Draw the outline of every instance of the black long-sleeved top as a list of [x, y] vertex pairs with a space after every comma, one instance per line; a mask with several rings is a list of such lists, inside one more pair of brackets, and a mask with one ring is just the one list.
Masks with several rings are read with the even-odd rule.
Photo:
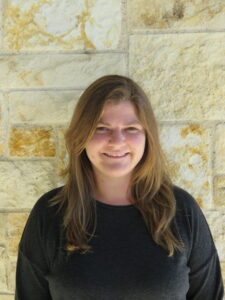
[[16, 300], [154, 300], [182, 300], [186, 299], [199, 300], [223, 300], [223, 287], [220, 266], [217, 253], [207, 222], [195, 200], [187, 192], [175, 187], [175, 192], [177, 207], [173, 225], [174, 230], [178, 233], [184, 244], [185, 248], [183, 252], [176, 252], [173, 257], [168, 257], [168, 253], [154, 242], [150, 237], [141, 215], [137, 208], [132, 205], [117, 206], [105, 204], [95, 200], [97, 204], [97, 228], [95, 236], [89, 243], [94, 248], [92, 253], [82, 254], [76, 252], [68, 256], [64, 248], [65, 242], [64, 231], [62, 225], [62, 215], [56, 214], [57, 206], [48, 207], [49, 200], [60, 190], [56, 188], [42, 196], [35, 205], [26, 224], [19, 247], [16, 278]]

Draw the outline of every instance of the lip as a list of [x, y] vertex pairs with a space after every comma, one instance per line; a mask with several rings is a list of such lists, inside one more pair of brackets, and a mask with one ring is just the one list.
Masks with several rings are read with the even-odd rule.
[[[112, 159], [121, 159], [126, 157], [126, 155], [127, 157], [129, 153], [121, 154], [121, 156], [110, 156], [110, 154], [104, 153], [103, 154], [104, 156], [109, 158]], [[114, 155], [118, 155], [120, 154], [116, 154]]]

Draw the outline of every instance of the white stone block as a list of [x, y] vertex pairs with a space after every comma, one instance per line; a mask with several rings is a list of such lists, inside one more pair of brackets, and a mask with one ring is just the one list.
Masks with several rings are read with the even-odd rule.
[[130, 74], [146, 91], [150, 98], [157, 116], [161, 120], [216, 120], [220, 119], [224, 120], [225, 110], [224, 98], [225, 94], [225, 63], [224, 59], [225, 51], [225, 45], [223, 41], [225, 38], [225, 33], [189, 33], [185, 34], [147, 35], [146, 34], [130, 36]]
[[147, 30], [180, 30], [178, 29], [187, 30], [208, 30], [217, 30], [225, 28], [225, 9], [223, 1], [199, 0], [187, 0], [183, 1], [169, 0], [163, 0], [159, 1], [155, 0], [128, 0], [128, 17], [130, 28], [133, 30]]
[[45, 123], [53, 124], [66, 123], [69, 121], [77, 101], [81, 93], [80, 91], [28, 91], [24, 92], [22, 91], [20, 92], [15, 92], [9, 93], [10, 120], [10, 123], [14, 124], [17, 123], [23, 123], [27, 124], [34, 123]]
[[215, 138], [215, 172], [218, 174], [224, 174], [225, 172], [225, 124], [220, 124], [216, 127]]
[[56, 175], [53, 162], [43, 161], [24, 161], [0, 161], [0, 209], [28, 209], [32, 208], [34, 204], [41, 195], [49, 190], [57, 186], [58, 180], [57, 175]]
[[118, 53], [103, 54], [97, 53], [99, 54], [81, 54], [77, 55], [73, 54], [50, 54], [24, 55], [0, 56], [0, 88], [4, 87], [11, 88], [19, 88], [17, 89], [32, 87], [63, 87], [84, 88], [97, 78], [104, 75], [111, 74], [120, 74], [125, 75], [126, 71], [126, 59], [124, 54]]
[[201, 207], [206, 208], [211, 207], [212, 199], [212, 178], [211, 180], [212, 173], [210, 161], [210, 145], [211, 133], [209, 129], [198, 125], [189, 125], [185, 126], [181, 125], [163, 125], [160, 132], [162, 147], [166, 155], [171, 175], [175, 184], [183, 188], [193, 195]]
[[72, 49], [77, 50], [87, 49], [100, 50], [121, 48], [121, 43], [119, 43], [121, 38], [122, 17], [121, 0], [91, 0], [87, 1], [79, 0], [56, 0], [52, 1], [42, 0], [12, 0], [8, 2], [5, 14], [5, 41], [9, 50], [26, 50], [33, 49], [38, 50], [63, 49], [68, 50]]

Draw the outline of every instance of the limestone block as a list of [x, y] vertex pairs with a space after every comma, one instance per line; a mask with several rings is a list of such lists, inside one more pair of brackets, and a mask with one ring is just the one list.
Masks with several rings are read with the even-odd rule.
[[7, 291], [6, 273], [6, 267], [5, 260], [6, 252], [4, 247], [2, 246], [0, 246], [0, 291]]
[[216, 176], [214, 180], [214, 189], [215, 193], [214, 198], [214, 205], [219, 208], [225, 208], [225, 176]]
[[225, 44], [222, 42], [225, 38], [225, 33], [219, 33], [209, 34], [205, 33], [189, 33], [185, 34], [147, 35], [132, 35], [130, 38], [130, 73], [135, 80], [145, 89], [146, 93], [150, 96], [153, 107], [158, 118], [162, 120], [216, 120], [220, 119], [224, 120], [225, 110], [224, 98], [225, 92], [225, 64], [224, 60], [225, 50]]
[[18, 250], [18, 246], [23, 230], [29, 214], [27, 213], [9, 213], [7, 219], [7, 251], [8, 255], [13, 256], [17, 256]]
[[[225, 262], [221, 262], [221, 269], [223, 278], [224, 286], [225, 288]], [[224, 299], [223, 298], [223, 300], [224, 300]]]
[[3, 154], [4, 150], [4, 141], [3, 126], [3, 121], [2, 110], [3, 96], [1, 92], [0, 93], [0, 157]]
[[53, 1], [47, 0], [9, 0], [5, 12], [5, 39], [8, 49], [13, 50], [41, 49], [39, 50], [54, 49], [63, 49], [67, 50], [72, 49], [76, 50], [87, 49], [101, 50], [104, 49], [113, 49], [118, 48], [121, 35], [121, 21], [122, 17], [121, 4], [121, 0], [87, 0], [89, 1], [78, 0], [74, 1], [70, 0], [57, 0]]
[[0, 210], [5, 208], [10, 209], [16, 208], [23, 209], [28, 209], [32, 208], [34, 204], [40, 196], [45, 192], [56, 187], [58, 182], [58, 178], [55, 171], [54, 162], [44, 161], [39, 160], [35, 161], [24, 161], [21, 160], [17, 161], [0, 161]]
[[68, 155], [66, 150], [65, 141], [65, 136], [66, 128], [60, 128], [57, 130], [57, 134], [59, 143], [58, 148], [59, 146], [57, 160], [57, 165], [58, 173], [59, 175], [63, 173], [64, 170], [67, 165], [68, 159]]
[[55, 151], [54, 134], [52, 128], [44, 128], [13, 128], [11, 129], [9, 145], [10, 151], [10, 156], [25, 157], [55, 157]]
[[2, 244], [5, 240], [6, 236], [6, 217], [5, 213], [0, 213], [0, 241]]
[[3, 46], [2, 40], [3, 36], [2, 38], [3, 33], [3, 29], [2, 31], [3, 27], [3, 13], [2, 15], [3, 10], [2, 5], [2, 1], [0, 1], [0, 50]]
[[0, 92], [0, 127], [2, 124], [2, 118], [3, 120], [2, 115], [2, 110], [3, 96], [2, 92]]
[[164, 0], [160, 1], [154, 0], [128, 0], [129, 21], [131, 30], [156, 29], [160, 30], [165, 29], [205, 29], [225, 29], [225, 9], [223, 1], [201, 0]]
[[9, 93], [10, 120], [11, 123], [49, 123], [51, 124], [56, 123], [65, 123], [69, 121], [75, 105], [81, 93], [82, 92], [76, 91], [28, 91], [24, 92], [23, 91], [19, 92], [15, 92]]
[[162, 146], [167, 158], [170, 171], [174, 183], [183, 188], [193, 195], [202, 208], [207, 208], [211, 206], [212, 199], [210, 157], [209, 158], [210, 150], [210, 142], [211, 132], [207, 127], [191, 124], [193, 125], [165, 125], [161, 126], [160, 134]]
[[4, 87], [11, 88], [43, 87], [64, 87], [83, 88], [99, 77], [108, 74], [126, 74], [126, 59], [124, 54], [118, 53], [105, 54], [97, 53], [95, 54], [35, 54], [27, 54], [4, 56], [0, 57], [0, 88]]
[[[215, 135], [215, 172], [218, 174], [224, 174], [225, 172], [225, 124], [219, 124], [218, 126], [217, 124]], [[225, 202], [225, 199], [224, 200]]]
[[13, 294], [1, 294], [1, 300], [14, 300], [15, 298]]
[[7, 268], [8, 284], [8, 288], [9, 292], [10, 292], [14, 293], [15, 291], [15, 279], [17, 258], [15, 257], [10, 257], [7, 264]]
[[204, 211], [204, 214], [206, 218], [210, 228], [220, 259], [221, 260], [225, 260], [225, 212], [221, 211]]

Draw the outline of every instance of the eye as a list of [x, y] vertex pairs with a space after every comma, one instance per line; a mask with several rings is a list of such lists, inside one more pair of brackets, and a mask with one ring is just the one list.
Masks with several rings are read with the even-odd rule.
[[125, 129], [129, 132], [135, 132], [139, 131], [139, 129], [135, 127], [129, 127]]
[[107, 127], [99, 126], [97, 128], [96, 126], [96, 131], [102, 133], [107, 132], [109, 129]]

